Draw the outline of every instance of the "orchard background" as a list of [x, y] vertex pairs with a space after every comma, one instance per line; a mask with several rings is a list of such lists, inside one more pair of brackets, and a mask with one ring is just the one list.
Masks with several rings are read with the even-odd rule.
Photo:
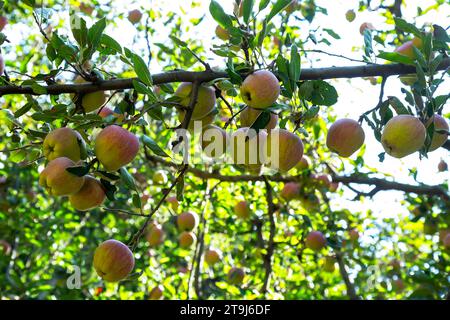
[[[426, 121], [436, 113], [448, 120], [448, 21], [450, 6], [446, 1], [300, 1], [280, 0], [242, 1], [176, 1], [39, 1], [0, 1], [0, 47], [6, 70], [0, 79], [0, 294], [3, 299], [445, 299], [449, 297], [450, 219], [448, 184], [448, 141], [435, 151], [427, 152], [434, 134], [448, 135], [448, 128], [434, 133]], [[278, 115], [278, 126], [301, 137], [309, 163], [306, 168], [299, 165], [287, 172], [255, 171], [214, 160], [184, 164], [172, 148], [178, 140], [175, 128], [187, 128], [188, 122], [179, 117], [180, 100], [173, 97], [181, 81], [214, 86], [216, 101], [212, 122], [233, 132], [240, 126], [239, 111], [245, 107], [239, 91], [241, 83], [253, 70], [266, 69], [278, 76], [283, 90], [270, 111]], [[65, 197], [50, 196], [38, 179], [48, 162], [44, 154], [43, 142], [48, 133], [64, 126], [77, 130], [86, 144], [85, 155], [70, 174], [79, 176], [92, 175], [102, 184], [108, 198], [98, 208], [78, 212]], [[116, 124], [130, 131], [141, 141], [136, 158], [119, 170], [107, 173], [96, 163], [95, 138], [103, 128]], [[394, 115], [408, 113], [427, 124], [427, 140], [419, 151], [400, 159], [387, 155], [380, 141], [384, 126]], [[129, 245], [136, 261], [132, 272], [121, 282], [104, 282], [92, 266], [95, 249], [107, 239], [115, 239]], [[337, 119], [348, 118], [361, 122], [366, 143], [350, 157], [340, 157], [326, 146], [327, 131]], [[189, 247], [181, 248], [179, 215], [185, 212], [196, 213], [195, 242]], [[106, 106], [86, 112], [82, 99], [93, 92], [106, 92]], [[409, 58], [393, 50], [416, 36], [425, 44]], [[326, 244], [319, 250], [311, 250], [306, 237], [314, 230], [326, 236]], [[151, 243], [150, 229], [160, 225], [165, 239]], [[205, 253], [212, 249], [219, 254], [217, 263], [205, 263]], [[269, 120], [263, 113], [251, 127], [262, 130]], [[409, 85], [401, 82], [398, 75], [418, 74]], [[228, 272], [237, 269], [245, 274], [243, 281]], [[185, 111], [191, 115], [196, 98], [191, 98]], [[73, 82], [76, 76], [85, 77], [91, 84]], [[215, 33], [218, 23], [225, 29], [225, 35]], [[99, 114], [106, 107], [114, 111], [112, 115]]]

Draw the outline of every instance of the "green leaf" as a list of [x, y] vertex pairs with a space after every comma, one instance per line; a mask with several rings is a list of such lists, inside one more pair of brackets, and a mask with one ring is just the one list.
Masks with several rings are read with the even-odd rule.
[[264, 112], [261, 112], [250, 128], [254, 129], [257, 132], [259, 132], [259, 130], [263, 129], [269, 124], [271, 117], [271, 113], [266, 111], [262, 111]]
[[15, 112], [14, 113], [14, 117], [17, 118], [18, 118], [23, 115], [31, 109], [33, 104], [29, 102]]
[[135, 181], [132, 175], [128, 172], [126, 168], [123, 167], [119, 169], [120, 175], [122, 179], [128, 187], [129, 188], [133, 190], [136, 190], [136, 186]]
[[414, 25], [406, 22], [404, 19], [398, 18], [394, 18], [395, 23], [396, 27], [403, 31], [407, 33], [411, 33], [420, 38], [422, 38], [422, 34], [420, 30]]
[[169, 157], [169, 155], [160, 147], [158, 145], [154, 140], [149, 137], [145, 135], [142, 135], [141, 138], [142, 143], [149, 148], [157, 155], [163, 157]]
[[313, 104], [320, 105], [329, 106], [333, 105], [337, 102], [338, 94], [335, 88], [331, 85], [326, 82], [321, 80], [316, 80], [318, 81], [314, 81], [314, 90], [312, 93], [311, 101]]
[[398, 115], [405, 114], [409, 114], [408, 110], [405, 107], [397, 97], [392, 97], [394, 96], [388, 98], [389, 103], [394, 109]]
[[380, 52], [377, 57], [390, 61], [404, 64], [408, 65], [412, 65], [414, 64], [414, 60], [406, 56], [400, 54], [396, 52]]
[[139, 195], [140, 194], [134, 193], [136, 194], [133, 194], [132, 198], [132, 202], [134, 206], [135, 207], [137, 208], [141, 208], [142, 207], [142, 203], [141, 198]]
[[138, 77], [142, 82], [148, 86], [152, 86], [152, 78], [149, 70], [146, 64], [140, 55], [134, 54], [132, 58], [133, 66], [136, 73]]
[[104, 187], [107, 198], [111, 201], [113, 201], [115, 200], [115, 196], [114, 195], [117, 190], [117, 187], [116, 187], [108, 181], [104, 179], [100, 179], [100, 181], [103, 186]]
[[243, 0], [243, 18], [245, 23], [248, 23], [250, 18], [251, 14], [254, 4], [254, 0]]
[[88, 174], [90, 169], [90, 165], [86, 164], [88, 165], [81, 166], [77, 166], [71, 167], [66, 168], [66, 171], [79, 177], [82, 177]]
[[259, 11], [262, 11], [263, 10], [269, 5], [270, 1], [271, 0], [261, 0], [259, 4]]
[[79, 45], [81, 49], [83, 49], [87, 48], [88, 38], [88, 29], [87, 31], [86, 21], [82, 18], [78, 16], [73, 12], [72, 12], [70, 21], [71, 23], [71, 27], [72, 33], [75, 39]]
[[300, 79], [301, 67], [300, 54], [299, 54], [297, 46], [294, 44], [291, 48], [291, 56], [289, 66], [289, 76], [291, 80], [295, 83], [296, 82]]
[[276, 15], [281, 11], [287, 6], [291, 3], [292, 0], [277, 0], [267, 17], [264, 19], [268, 22]]
[[323, 30], [335, 39], [339, 39], [338, 40], [342, 38], [335, 32], [334, 31], [334, 30], [326, 28], [323, 29]]
[[133, 82], [133, 86], [138, 93], [147, 95], [150, 99], [150, 102], [154, 102], [157, 101], [157, 98], [153, 91], [147, 86], [140, 82], [134, 79], [133, 78], [132, 84]]
[[211, 0], [210, 7], [209, 5], [209, 10], [213, 18], [223, 27], [227, 29], [232, 27], [232, 21], [229, 15], [226, 14], [223, 9], [217, 1], [213, 0]]
[[85, 61], [91, 58], [94, 53], [97, 49], [100, 43], [103, 33], [103, 32], [106, 27], [106, 20], [107, 19], [103, 18], [102, 19], [98, 21], [89, 29], [88, 34], [88, 49], [83, 57], [84, 62]]
[[122, 52], [122, 48], [121, 46], [116, 40], [109, 36], [105, 34], [103, 34], [100, 41], [101, 45], [102, 45], [112, 50], [117, 53], [121, 54]]

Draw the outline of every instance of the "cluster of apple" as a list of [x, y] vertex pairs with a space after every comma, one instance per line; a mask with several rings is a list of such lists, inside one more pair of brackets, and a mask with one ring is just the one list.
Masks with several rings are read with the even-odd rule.
[[[87, 156], [85, 141], [77, 131], [67, 127], [63, 127], [55, 130], [49, 133], [44, 140], [43, 145], [43, 151], [44, 155], [49, 162], [45, 168], [40, 174], [39, 180], [39, 184], [46, 189], [49, 194], [53, 196], [68, 196], [70, 204], [77, 210], [84, 211], [92, 209], [101, 205], [107, 196], [101, 183], [91, 175], [81, 176], [71, 173], [69, 169], [80, 165]], [[94, 150], [96, 158], [101, 164], [104, 169], [109, 172], [113, 172], [118, 170], [132, 161], [137, 154], [139, 147], [139, 141], [135, 135], [120, 126], [114, 125], [110, 125], [100, 131], [95, 140], [95, 146]]]

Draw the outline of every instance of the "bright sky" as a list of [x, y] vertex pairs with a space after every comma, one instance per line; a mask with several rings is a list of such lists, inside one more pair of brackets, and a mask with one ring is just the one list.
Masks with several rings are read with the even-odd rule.
[[[345, 11], [358, 8], [358, 0], [318, 0], [317, 4], [328, 9], [328, 16], [318, 13], [310, 29], [314, 29], [318, 26], [332, 29], [341, 36], [340, 40], [332, 39], [332, 46], [328, 47], [324, 45], [313, 46], [311, 42], [307, 47], [311, 49], [321, 49], [328, 52], [338, 54], [357, 59], [362, 59], [362, 51], [354, 49], [363, 45], [363, 39], [359, 32], [359, 27], [362, 22], [370, 22], [381, 29], [394, 28], [384, 23], [384, 19], [375, 12], [357, 12], [356, 19], [351, 24], [345, 20]], [[429, 159], [424, 159], [420, 161], [417, 153], [400, 160], [387, 156], [384, 162], [380, 163], [377, 155], [383, 151], [381, 144], [376, 141], [370, 128], [365, 127], [367, 149], [364, 157], [367, 164], [378, 169], [383, 172], [393, 175], [397, 182], [414, 183], [413, 179], [408, 177], [408, 170], [419, 166], [418, 180], [428, 184], [438, 184], [449, 178], [448, 173], [438, 173], [437, 165], [441, 158], [448, 160], [448, 152], [442, 148], [429, 154]], [[198, 27], [190, 29], [188, 33], [183, 35], [182, 40], [195, 39], [202, 39], [207, 52], [214, 42], [214, 30], [216, 25], [209, 13], [209, 0], [197, 0], [200, 5], [191, 9], [191, 1], [153, 0], [136, 0], [131, 2], [113, 1], [103, 1], [108, 7], [113, 6], [116, 13], [126, 13], [130, 10], [136, 8], [148, 9], [152, 8], [163, 13], [168, 11], [183, 12], [189, 12], [188, 16], [197, 18], [206, 14], [206, 18]], [[332, 81], [339, 93], [339, 101], [333, 108], [335, 113], [342, 117], [357, 119], [361, 113], [375, 106], [378, 100], [380, 85], [374, 86], [365, 80], [360, 79]], [[401, 212], [407, 214], [406, 210], [399, 204], [403, 194], [397, 192], [381, 192], [374, 197], [372, 201], [365, 199], [364, 203], [348, 201], [339, 198], [335, 200], [335, 205], [357, 210], [371, 209], [379, 213], [380, 218], [388, 216], [394, 216]], [[135, 27], [126, 20], [120, 24], [119, 29], [109, 26], [106, 32], [125, 46], [135, 49], [146, 47], [145, 39], [135, 42], [137, 34]], [[416, 21], [419, 27], [425, 24], [448, 21], [450, 14], [450, 4], [440, 6], [439, 13], [433, 10]], [[424, 9], [433, 4], [432, 0], [407, 0], [407, 7], [402, 6], [403, 18], [411, 22], [419, 5]], [[314, 67], [344, 66], [355, 64], [345, 60], [322, 55], [315, 55], [323, 60], [314, 63]], [[394, 95], [402, 97], [400, 81], [393, 77], [388, 80], [385, 90], [385, 96]], [[170, 41], [167, 36], [168, 32], [161, 21], [156, 23], [153, 27], [160, 31], [151, 42], [165, 42]], [[234, 0], [219, 1], [226, 11], [231, 12]], [[153, 73], [161, 72], [161, 66], [154, 60], [151, 67]], [[20, 37], [26, 37], [27, 29], [19, 28], [15, 30]], [[212, 65], [222, 66], [225, 64], [219, 59], [214, 59]], [[345, 197], [352, 200], [354, 194], [350, 192]], [[300, 37], [305, 39], [309, 29], [305, 29], [305, 36]], [[378, 1], [372, 1], [372, 7], [376, 6]], [[444, 113], [450, 112], [448, 104]]]

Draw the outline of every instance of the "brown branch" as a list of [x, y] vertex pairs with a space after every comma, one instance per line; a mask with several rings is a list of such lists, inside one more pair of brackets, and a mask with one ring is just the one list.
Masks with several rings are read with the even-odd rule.
[[336, 252], [336, 259], [338, 263], [340, 273], [345, 283], [347, 290], [347, 294], [351, 300], [360, 300], [360, 297], [357, 295], [353, 284], [349, 278], [348, 273], [346, 269], [343, 257], [341, 252]]
[[[376, 76], [387, 77], [393, 75], [399, 75], [415, 73], [416, 71], [415, 67], [401, 64], [386, 64], [384, 65], [369, 65], [338, 67], [316, 68], [302, 69], [300, 80], [334, 79], [339, 78], [351, 78]], [[47, 95], [57, 95], [65, 93], [89, 93], [97, 91], [101, 91], [133, 89], [133, 80], [139, 80], [136, 78], [129, 78], [127, 79], [117, 79], [78, 84], [59, 84], [44, 86]], [[222, 78], [228, 78], [227, 72], [215, 72], [211, 70], [201, 71], [202, 72], [174, 71], [152, 75], [154, 85], [178, 82], [198, 82], [202, 83]], [[41, 95], [43, 94], [33, 92], [32, 88], [28, 86], [20, 86], [8, 85], [6, 86], [0, 86], [0, 96], [15, 94], [22, 94]], [[445, 58], [436, 70], [444, 70], [450, 66], [450, 58]]]
[[275, 247], [274, 239], [276, 230], [276, 226], [274, 217], [275, 209], [274, 205], [273, 200], [272, 188], [268, 179], [266, 176], [264, 176], [266, 188], [266, 199], [268, 207], [268, 212], [270, 225], [269, 234], [269, 238], [267, 246], [267, 253], [263, 257], [264, 261], [265, 275], [261, 291], [264, 296], [267, 292], [267, 290], [272, 272], [272, 258], [274, 253]]

